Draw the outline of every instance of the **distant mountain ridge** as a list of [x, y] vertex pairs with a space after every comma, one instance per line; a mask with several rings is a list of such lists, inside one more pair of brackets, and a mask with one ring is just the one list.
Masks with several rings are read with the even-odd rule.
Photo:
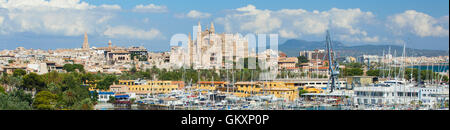
[[[391, 54], [394, 55], [395, 51], [397, 56], [401, 56], [404, 47], [397, 45], [366, 45], [346, 46], [341, 42], [337, 41], [333, 41], [333, 48], [336, 52], [338, 56], [352, 56], [356, 57], [364, 54], [369, 55], [383, 55], [383, 49], [386, 55], [390, 46], [391, 49]], [[291, 39], [285, 42], [278, 47], [279, 50], [285, 53], [289, 56], [293, 56], [294, 57], [298, 56], [300, 51], [308, 50], [321, 49], [325, 49], [325, 41], [310, 41]], [[416, 49], [406, 47], [406, 56], [426, 56], [428, 57], [433, 56], [448, 56], [450, 51], [438, 50]]]

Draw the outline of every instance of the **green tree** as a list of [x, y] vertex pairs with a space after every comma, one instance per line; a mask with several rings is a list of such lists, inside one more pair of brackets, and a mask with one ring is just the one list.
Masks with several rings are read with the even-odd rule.
[[378, 70], [369, 70], [365, 73], [369, 76], [380, 76], [380, 70], [376, 69]]
[[348, 68], [344, 69], [345, 76], [359, 76], [363, 75], [364, 72], [363, 71], [361, 68]]
[[19, 88], [23, 87], [23, 82], [22, 78], [18, 77], [9, 76], [5, 77], [6, 83], [6, 84], [11, 87]]
[[76, 69], [80, 72], [84, 72], [85, 70], [84, 71], [84, 66], [80, 64], [73, 64], [75, 69]]
[[353, 62], [355, 63], [350, 63], [346, 64], [346, 67], [349, 68], [362, 68], [362, 64], [361, 63]]
[[54, 83], [55, 84], [60, 84], [62, 82], [61, 78], [62, 80], [62, 76], [66, 75], [65, 74], [61, 74], [55, 71], [51, 71], [51, 72], [44, 74], [43, 76], [45, 80], [46, 84]]
[[62, 81], [62, 91], [66, 91], [66, 90], [78, 87], [82, 86], [81, 85], [81, 79], [79, 74], [74, 72], [75, 73], [69, 73], [64, 75]]
[[297, 56], [298, 62], [299, 64], [304, 63], [306, 63], [310, 61], [306, 58], [308, 57], [303, 56], [299, 56], [298, 58]]
[[137, 71], [136, 67], [133, 66], [130, 71], [130, 72], [134, 74], [134, 73], [138, 72]]
[[17, 97], [2, 93], [0, 93], [0, 110], [30, 110], [32, 109], [30, 105], [25, 101], [24, 101]]
[[134, 54], [130, 54], [130, 59], [133, 60], [135, 59], [135, 57], [139, 56], [137, 55], [133, 53]]
[[26, 74], [26, 71], [22, 69], [16, 69], [15, 71], [14, 69], [13, 75], [14, 77], [18, 77], [22, 76]]
[[449, 82], [449, 80], [448, 76], [444, 75], [446, 76], [443, 76], [442, 81], [447, 82]]
[[80, 64], [66, 64], [63, 66], [63, 70], [66, 70], [68, 72], [72, 72], [76, 70], [78, 70], [80, 72], [84, 72], [84, 66]]
[[98, 76], [97, 78], [94, 74], [89, 73], [85, 73], [81, 75], [81, 81], [84, 82], [89, 81], [93, 81], [97, 80]]
[[118, 81], [117, 77], [113, 75], [106, 75], [102, 80], [98, 82], [97, 87], [97, 89], [106, 90], [108, 90], [110, 86], [111, 85], [116, 82]]
[[54, 83], [49, 83], [48, 85], [47, 83], [47, 88], [50, 92], [55, 93], [60, 93], [61, 91], [60, 87], [58, 85]]
[[86, 98], [82, 100], [81, 101], [76, 103], [73, 107], [73, 109], [78, 110], [92, 110], [94, 105], [93, 106], [93, 102], [90, 100], [92, 99]]
[[78, 100], [77, 97], [76, 93], [72, 90], [68, 90], [64, 92], [63, 91], [62, 97], [63, 105], [67, 107], [69, 107], [75, 104], [77, 101]]
[[46, 91], [40, 91], [36, 96], [33, 102], [33, 107], [40, 110], [53, 110], [57, 108], [55, 107], [57, 102], [57, 95], [50, 93], [52, 92]]
[[37, 89], [35, 90], [40, 91], [42, 90], [46, 87], [43, 77], [35, 73], [30, 73], [26, 75], [24, 75], [22, 81], [23, 79], [23, 86], [28, 89]]
[[2, 75], [0, 79], [0, 83], [4, 84], [8, 84], [8, 78], [9, 78], [7, 73], [2, 73]]
[[74, 66], [71, 64], [66, 64], [63, 66], [63, 70], [66, 70], [67, 72], [71, 72], [75, 70]]
[[25, 102], [29, 105], [31, 105], [33, 103], [33, 99], [31, 94], [29, 93], [27, 93], [23, 90], [15, 90], [11, 92], [9, 92], [9, 96], [18, 98], [21, 101]]
[[3, 94], [1, 93], [6, 94], [5, 88], [1, 85], [0, 86], [0, 94]]

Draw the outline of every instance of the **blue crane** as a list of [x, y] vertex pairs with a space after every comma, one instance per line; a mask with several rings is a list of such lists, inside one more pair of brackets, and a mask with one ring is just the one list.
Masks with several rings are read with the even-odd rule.
[[336, 84], [337, 81], [338, 83], [339, 69], [339, 64], [336, 60], [334, 51], [332, 49], [332, 43], [330, 35], [328, 30], [327, 29], [326, 41], [326, 45], [328, 56], [328, 60], [329, 72], [330, 76], [329, 83], [331, 80], [331, 84], [328, 84], [330, 88], [330, 93], [333, 92], [335, 88], [339, 88]]

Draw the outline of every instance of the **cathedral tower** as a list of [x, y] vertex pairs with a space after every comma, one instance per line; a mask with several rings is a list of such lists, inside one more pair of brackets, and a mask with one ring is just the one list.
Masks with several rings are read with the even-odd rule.
[[82, 47], [82, 49], [86, 49], [85, 50], [89, 49], [89, 45], [88, 40], [87, 32], [85, 32], [84, 41]]
[[202, 41], [202, 30], [201, 26], [200, 21], [198, 22], [197, 33], [196, 48], [197, 48], [196, 51], [197, 51], [196, 53], [196, 57], [198, 60], [199, 64], [203, 63], [202, 62], [202, 46], [203, 48]]
[[113, 47], [112, 46], [111, 40], [109, 40], [108, 45], [109, 48]]
[[188, 49], [189, 63], [188, 62], [189, 65], [187, 66], [191, 66], [192, 63], [193, 65], [193, 53], [194, 49], [193, 42], [191, 37], [191, 33], [189, 33], [188, 40], [188, 47], [189, 51]]
[[213, 34], [215, 33], [215, 29], [214, 24], [215, 23], [211, 22], [211, 29], [210, 29]]

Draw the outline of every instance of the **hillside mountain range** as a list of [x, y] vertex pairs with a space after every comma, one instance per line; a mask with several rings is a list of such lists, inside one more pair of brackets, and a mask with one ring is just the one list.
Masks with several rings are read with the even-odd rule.
[[[396, 56], [401, 56], [403, 51], [403, 46], [395, 45], [362, 45], [348, 46], [338, 41], [334, 41], [332, 45], [337, 54], [337, 56], [341, 57], [348, 56], [352, 56], [357, 57], [365, 54], [368, 55], [382, 55], [384, 49], [384, 53], [387, 54], [390, 47], [391, 49], [391, 53], [394, 57], [396, 51]], [[285, 52], [288, 56], [292, 56], [294, 57], [299, 56], [299, 52], [304, 50], [325, 49], [326, 47], [324, 41], [310, 41], [294, 39], [291, 39], [278, 46], [279, 51]], [[432, 50], [422, 49], [408, 48], [406, 45], [406, 56], [425, 56], [429, 57], [434, 56], [448, 56], [450, 51], [440, 50]]]

